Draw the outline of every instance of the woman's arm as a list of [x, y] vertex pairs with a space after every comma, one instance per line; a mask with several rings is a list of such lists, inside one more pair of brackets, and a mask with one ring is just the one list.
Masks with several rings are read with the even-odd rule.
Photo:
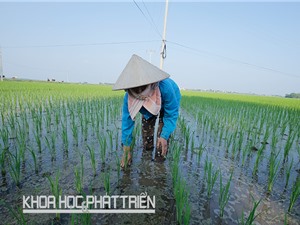
[[132, 134], [134, 127], [135, 122], [131, 119], [128, 109], [128, 94], [127, 91], [124, 97], [123, 107], [122, 116], [122, 144], [125, 146], [130, 146], [132, 141]]
[[160, 137], [164, 138], [166, 140], [170, 139], [169, 138], [171, 133], [175, 130], [176, 126], [176, 123], [179, 115], [180, 97], [181, 99], [180, 91], [178, 87], [175, 82], [170, 79], [167, 79], [160, 82], [160, 87], [162, 99], [164, 114], [163, 119], [163, 123], [164, 123]]

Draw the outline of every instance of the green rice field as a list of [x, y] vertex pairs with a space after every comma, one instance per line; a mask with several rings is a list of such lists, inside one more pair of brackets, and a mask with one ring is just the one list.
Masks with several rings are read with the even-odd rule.
[[[6, 80], [0, 83], [0, 168], [1, 172], [0, 193], [0, 224], [250, 224], [300, 224], [300, 101], [296, 99], [289, 99], [278, 97], [203, 92], [197, 91], [182, 91], [181, 108], [176, 130], [171, 137], [167, 160], [163, 162], [152, 161], [152, 152], [143, 152], [141, 133], [141, 117], [137, 118], [134, 132], [133, 161], [131, 166], [122, 170], [119, 165], [122, 156], [121, 137], [121, 125], [122, 107], [124, 91], [113, 92], [111, 86], [105, 85], [79, 84]], [[125, 214], [104, 213], [92, 214], [85, 213], [29, 214], [23, 212], [23, 196], [60, 195], [139, 195], [145, 193], [156, 197], [155, 213]]]

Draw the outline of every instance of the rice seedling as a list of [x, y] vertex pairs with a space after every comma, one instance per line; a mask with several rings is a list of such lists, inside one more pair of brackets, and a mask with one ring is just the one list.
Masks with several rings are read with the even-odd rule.
[[92, 127], [92, 129], [95, 133], [95, 128], [96, 124], [95, 115], [94, 113], [90, 113], [90, 119]]
[[101, 120], [101, 127], [104, 128], [105, 126], [105, 111], [103, 110], [104, 106], [105, 105], [101, 104], [100, 116]]
[[[47, 178], [49, 182], [50, 186], [50, 190], [51, 190], [53, 196], [55, 196], [56, 202], [56, 208], [59, 208], [59, 196], [63, 195], [62, 194], [62, 189], [59, 184], [60, 173], [58, 170], [56, 173], [55, 180], [53, 179], [49, 176], [47, 176]], [[56, 215], [56, 218], [60, 219], [60, 215], [58, 212]]]
[[92, 224], [91, 219], [91, 214], [89, 213], [83, 213], [85, 214], [81, 214], [80, 219], [81, 217], [80, 222], [81, 220], [80, 225], [82, 224], [83, 225], [88, 225]]
[[117, 153], [117, 150], [115, 153], [115, 159], [117, 171], [118, 183], [120, 179], [121, 166], [120, 168], [120, 159]]
[[187, 197], [187, 193], [185, 191], [186, 187], [186, 183], [180, 176], [179, 179], [175, 184], [174, 192], [176, 203], [176, 217], [179, 224], [182, 224], [184, 208], [186, 202]]
[[285, 189], [286, 188], [287, 188], [289, 181], [290, 176], [292, 167], [293, 165], [293, 157], [287, 169], [286, 170], [285, 176], [286, 174], [285, 178], [286, 177]]
[[290, 133], [286, 142], [286, 144], [284, 148], [284, 161], [286, 160], [287, 156], [288, 156], [294, 141], [295, 137], [296, 137], [296, 133], [293, 133], [291, 130]]
[[76, 122], [72, 123], [72, 128], [71, 126], [72, 134], [73, 138], [75, 142], [75, 145], [78, 146], [78, 128], [76, 123], [74, 123]]
[[17, 151], [15, 151], [15, 154], [13, 154], [9, 152], [10, 156], [10, 174], [16, 185], [17, 186], [19, 187], [20, 186], [21, 176], [21, 154]]
[[221, 146], [223, 136], [225, 128], [226, 127], [222, 126], [219, 133], [219, 146]]
[[7, 156], [8, 148], [1, 148], [0, 155], [0, 162], [1, 172], [2, 176], [5, 176], [6, 174], [6, 170], [5, 166], [7, 158]]
[[66, 124], [62, 123], [62, 129], [61, 127], [62, 131], [62, 137], [64, 150], [68, 151], [69, 142], [68, 137], [67, 126], [67, 122]]
[[188, 149], [192, 134], [191, 129], [187, 124], [186, 126], [186, 122], [184, 118], [180, 117], [179, 120], [179, 126], [182, 131], [183, 137], [184, 135], [185, 144], [185, 148]]
[[232, 144], [233, 135], [230, 135], [230, 136], [226, 138], [226, 151], [227, 153], [229, 149], [231, 144]]
[[255, 201], [252, 195], [253, 202], [253, 206], [252, 209], [249, 214], [246, 220], [245, 217], [245, 216], [243, 212], [242, 213], [241, 223], [238, 224], [247, 225], [252, 225], [255, 220], [260, 213], [259, 213], [255, 215], [257, 208], [260, 203], [262, 199], [258, 200], [260, 201]]
[[288, 212], [291, 212], [294, 205], [297, 199], [299, 198], [300, 194], [300, 178], [297, 178], [297, 179], [294, 184], [292, 190], [290, 198], [290, 204], [289, 202]]
[[205, 147], [203, 143], [201, 143], [199, 147], [199, 149], [197, 158], [197, 162], [200, 163], [201, 159], [202, 156], [205, 149]]
[[136, 142], [136, 141], [138, 134], [136, 133], [140, 132], [140, 129], [138, 129], [135, 127], [133, 132], [132, 135], [132, 141], [130, 147], [131, 150], [134, 149]]
[[232, 158], [236, 157], [235, 156], [235, 154], [238, 149], [237, 145], [238, 141], [238, 137], [237, 139], [238, 133], [238, 129], [236, 129], [232, 136], [233, 136], [232, 141], [232, 153], [231, 151], [232, 155]]
[[278, 156], [280, 152], [278, 151], [277, 153], [273, 152], [271, 152], [269, 160], [269, 169], [268, 186], [268, 192], [271, 193], [273, 188], [274, 183], [279, 171], [279, 167], [281, 163], [281, 161], [279, 160], [277, 161]]
[[7, 157], [7, 155], [9, 148], [9, 134], [7, 128], [2, 128], [1, 131], [2, 145], [0, 145], [0, 160], [1, 174], [4, 176], [6, 173], [5, 165]]
[[70, 223], [72, 225], [79, 225], [80, 223], [79, 217], [80, 218], [78, 214], [71, 214], [71, 218]]
[[270, 129], [270, 124], [267, 124], [267, 125], [263, 139], [263, 143], [266, 143], [264, 144], [268, 143], [268, 140], [270, 136], [270, 131], [271, 127]]
[[17, 138], [18, 148], [21, 155], [23, 161], [25, 161], [26, 144], [26, 133], [22, 130], [21, 129], [20, 125], [17, 126], [19, 126], [18, 131], [19, 134], [18, 134]]
[[[192, 135], [191, 146], [192, 154], [193, 152], [194, 147], [195, 149], [195, 144], [194, 135]], [[193, 131], [193, 133], [194, 133], [194, 132]]]
[[88, 122], [84, 121], [86, 122], [83, 124], [83, 135], [84, 141], [87, 141], [88, 133]]
[[110, 105], [109, 104], [105, 104], [105, 108], [106, 122], [106, 126], [108, 126], [110, 121], [110, 118], [109, 120], [110, 116], [110, 109], [109, 111]]
[[60, 113], [60, 109], [57, 109], [55, 112], [55, 122], [57, 130], [60, 122], [60, 117], [61, 117]]
[[2, 149], [8, 149], [9, 147], [9, 132], [7, 127], [5, 127], [1, 129], [1, 133], [2, 143], [3, 143], [2, 145]]
[[288, 121], [286, 121], [288, 120], [284, 121], [281, 128], [281, 132], [280, 133], [282, 137], [285, 133], [285, 131], [288, 125]]
[[3, 125], [5, 121], [4, 117], [4, 113], [1, 109], [0, 113], [1, 117], [1, 125]]
[[44, 117], [45, 125], [46, 125], [46, 129], [47, 133], [50, 133], [51, 129], [51, 113], [50, 113], [48, 108], [47, 107], [48, 112], [47, 110], [46, 117]]
[[250, 141], [251, 145], [249, 146], [256, 148], [257, 148], [259, 141], [259, 137], [258, 133], [254, 130], [251, 134], [251, 140]]
[[66, 105], [64, 102], [61, 106], [62, 118], [61, 117], [62, 121], [66, 121], [67, 119], [67, 110]]
[[1, 199], [0, 202], [0, 204], [7, 208], [11, 214], [16, 220], [17, 224], [23, 225], [27, 225], [28, 224], [24, 214], [23, 211], [24, 210], [20, 207], [15, 208], [17, 209], [12, 208], [10, 205], [6, 203]]
[[254, 175], [256, 174], [258, 169], [259, 163], [261, 159], [262, 154], [264, 149], [263, 144], [258, 150], [257, 152], [256, 159], [252, 173]]
[[115, 149], [118, 149], [119, 137], [118, 127], [117, 127], [115, 123], [115, 131], [116, 129], [115, 136]]
[[238, 142], [237, 147], [239, 151], [242, 149], [243, 141], [244, 137], [242, 131], [240, 131], [239, 134]]
[[110, 195], [110, 169], [109, 169], [103, 173], [102, 176], [103, 181], [105, 190], [107, 195]]
[[188, 198], [186, 198], [184, 213], [183, 218], [183, 224], [190, 224], [191, 210], [191, 206], [189, 202], [188, 203]]
[[30, 153], [31, 153], [34, 165], [34, 169], [36, 174], [38, 173], [38, 168], [36, 156], [35, 151], [31, 148], [29, 148]]
[[98, 139], [98, 141], [100, 146], [99, 150], [102, 163], [104, 164], [106, 159], [106, 155], [107, 143], [106, 139], [102, 137], [99, 134]]
[[275, 149], [277, 144], [279, 140], [277, 135], [276, 132], [277, 131], [273, 132], [271, 144], [272, 150]]
[[189, 147], [190, 139], [191, 141], [192, 132], [190, 132], [190, 128], [188, 125], [187, 127], [184, 134], [185, 144], [185, 148], [188, 149]]
[[265, 123], [266, 115], [267, 114], [262, 113], [262, 116], [259, 123], [258, 133], [261, 134]]
[[171, 149], [173, 149], [172, 156], [173, 156], [172, 169], [172, 173], [173, 187], [176, 183], [179, 175], [179, 164], [180, 156], [181, 152], [179, 147], [180, 146], [176, 145]]
[[96, 163], [95, 156], [95, 152], [94, 148], [87, 145], [88, 150], [89, 150], [91, 162], [92, 167], [94, 172], [94, 176], [96, 176]]
[[45, 136], [46, 144], [50, 152], [51, 157], [51, 161], [54, 161], [56, 158], [56, 149], [55, 145], [56, 137], [54, 131], [51, 135], [51, 140], [49, 140], [47, 136], [46, 138]]
[[76, 166], [74, 170], [75, 182], [75, 183], [77, 194], [81, 194], [82, 192], [83, 187], [82, 186], [82, 179], [81, 174], [80, 170], [81, 171], [80, 167]]
[[113, 147], [113, 132], [110, 130], [108, 130], [108, 134], [110, 146], [110, 150], [112, 151]]
[[40, 114], [36, 114], [35, 121], [35, 125], [37, 133], [41, 134], [42, 132], [42, 118], [43, 118], [41, 114], [39, 115]]
[[82, 155], [80, 155], [81, 160], [81, 164], [80, 166], [76, 166], [74, 171], [75, 179], [75, 184], [76, 190], [78, 194], [81, 194], [83, 189], [83, 180], [84, 176], [83, 178], [84, 168], [83, 164], [84, 156]]
[[11, 113], [8, 118], [8, 122], [12, 136], [14, 136], [15, 138], [16, 132], [15, 134], [16, 130], [16, 123], [15, 114], [13, 113]]
[[285, 213], [284, 218], [284, 225], [288, 225], [288, 217], [287, 213]]
[[23, 126], [25, 131], [27, 131], [27, 134], [29, 134], [29, 129], [28, 116], [26, 112], [24, 112], [24, 113], [19, 116], [21, 116], [22, 126]]
[[38, 133], [34, 132], [34, 137], [38, 148], [38, 152], [41, 153], [42, 151], [42, 144], [40, 136]]
[[232, 178], [233, 172], [231, 172], [230, 177], [226, 184], [227, 185], [223, 185], [222, 179], [222, 175], [220, 172], [220, 185], [219, 198], [218, 200], [220, 208], [220, 214], [219, 214], [221, 218], [222, 218], [224, 214], [224, 210], [228, 202], [230, 197], [229, 192], [229, 190]]
[[208, 163], [208, 159], [206, 159], [205, 164], [205, 176], [207, 192], [207, 197], [210, 198], [211, 198], [212, 193], [213, 189], [214, 186], [219, 173], [219, 170], [217, 170], [213, 171], [213, 167], [211, 159]]

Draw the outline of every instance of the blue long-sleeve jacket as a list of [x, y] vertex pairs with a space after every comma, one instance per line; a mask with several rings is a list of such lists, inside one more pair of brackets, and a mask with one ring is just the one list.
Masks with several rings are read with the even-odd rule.
[[[176, 126], [176, 122], [179, 114], [179, 109], [181, 96], [180, 91], [176, 83], [172, 79], [168, 78], [159, 82], [159, 87], [161, 94], [161, 98], [162, 102], [161, 109], [163, 112], [163, 123], [164, 123], [160, 137], [164, 138], [164, 139], [168, 140], [171, 133], [175, 130]], [[124, 97], [122, 120], [122, 141], [123, 145], [128, 146], [132, 143], [132, 134], [134, 127], [135, 122], [131, 118], [128, 109], [128, 95], [127, 91]], [[143, 106], [140, 111], [144, 116], [146, 120], [153, 116], [152, 114], [147, 111]]]

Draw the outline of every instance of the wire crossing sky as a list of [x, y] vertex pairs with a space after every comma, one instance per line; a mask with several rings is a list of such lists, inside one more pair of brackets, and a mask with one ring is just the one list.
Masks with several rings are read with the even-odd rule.
[[[167, 56], [164, 63], [164, 68], [182, 88], [274, 95], [283, 95], [294, 92], [300, 92], [300, 2], [190, 2], [190, 3], [170, 1], [166, 32]], [[106, 2], [40, 3], [36, 2], [18, 3], [10, 3], [0, 2], [0, 45], [2, 53], [3, 72], [6, 77], [16, 76], [21, 78], [45, 80], [52, 78], [61, 81], [99, 83], [114, 83], [132, 55], [136, 54], [158, 66], [161, 48], [165, 2], [128, 1], [110, 3]]]

